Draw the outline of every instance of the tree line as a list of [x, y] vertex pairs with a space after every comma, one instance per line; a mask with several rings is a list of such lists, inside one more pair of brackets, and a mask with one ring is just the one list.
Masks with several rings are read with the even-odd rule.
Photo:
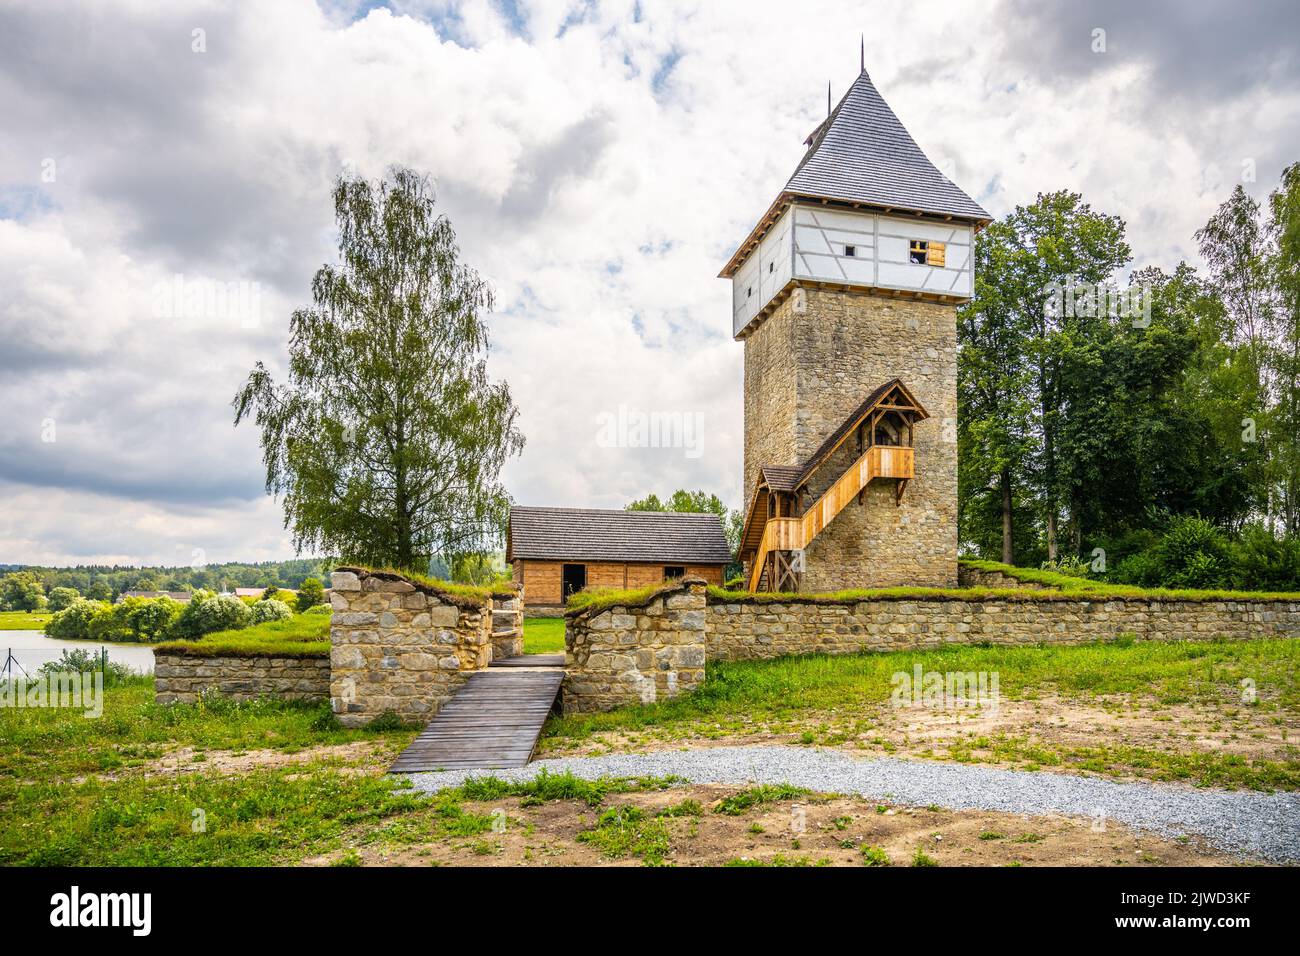
[[279, 588], [299, 590], [307, 578], [327, 579], [332, 562], [314, 558], [252, 563], [229, 562], [198, 567], [180, 566], [135, 567], [92, 565], [69, 567], [12, 566], [0, 579], [0, 610], [35, 610], [43, 606], [43, 599], [59, 588], [70, 588], [86, 598], [101, 601], [113, 601], [125, 591], [227, 591], [238, 587]]
[[1206, 266], [1202, 271], [1183, 261], [1170, 271], [1152, 266], [1134, 271], [1122, 288], [1116, 277], [1133, 259], [1122, 218], [1095, 210], [1076, 192], [1045, 193], [988, 227], [975, 240], [975, 298], [959, 311], [959, 530], [964, 552], [1023, 566], [1055, 565], [1135, 583], [1195, 586], [1264, 586], [1259, 578], [1300, 588], [1300, 164], [1292, 164], [1263, 205], [1238, 186], [1195, 237]]

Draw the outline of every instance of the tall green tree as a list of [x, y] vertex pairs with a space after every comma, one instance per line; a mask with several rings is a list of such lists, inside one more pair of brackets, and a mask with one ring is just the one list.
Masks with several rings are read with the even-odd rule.
[[42, 608], [45, 603], [45, 595], [43, 586], [35, 574], [29, 571], [24, 570], [9, 573], [0, 578], [0, 609], [32, 612]]
[[976, 295], [958, 314], [959, 421], [959, 521], [963, 539], [990, 542], [995, 533], [999, 535], [1002, 562], [1015, 563], [1017, 484], [1023, 484], [1030, 442], [1027, 426], [1030, 406], [1030, 382], [1024, 362], [1030, 329], [1018, 307], [1025, 295], [1017, 265], [1018, 238], [1008, 222], [996, 222], [978, 237], [975, 249]]
[[[743, 519], [742, 513], [736, 509], [729, 509], [717, 495], [700, 490], [691, 491], [679, 488], [665, 501], [653, 493], [628, 503], [624, 510], [635, 511], [657, 511], [716, 514], [719, 518], [734, 558], [738, 548]], [[734, 561], [726, 569], [725, 576], [730, 577], [741, 572], [741, 565]]]
[[1096, 331], [1095, 317], [1059, 307], [1064, 289], [1103, 284], [1131, 257], [1120, 218], [1093, 211], [1079, 194], [1063, 191], [1039, 195], [1033, 204], [1020, 207], [978, 237], [976, 257], [985, 272], [962, 319], [959, 388], [966, 440], [962, 443], [973, 458], [973, 481], [995, 480], [1002, 519], [1002, 555], [1010, 558], [1014, 533], [1011, 517], [1017, 483], [1030, 486], [1045, 535], [1048, 559], [1057, 559], [1058, 528], [1065, 505], [1078, 505], [1072, 498], [1068, 468], [1062, 459], [1063, 415], [1074, 406], [1068, 393], [1067, 365], [1083, 357], [1075, 354]]
[[1278, 494], [1281, 524], [1286, 535], [1300, 535], [1300, 163], [1294, 163], [1283, 171], [1279, 187], [1270, 194], [1268, 232], [1272, 246], [1267, 261], [1268, 279], [1274, 291], [1275, 342], [1272, 350], [1276, 399], [1273, 412], [1272, 474]]
[[432, 554], [458, 555], [480, 553], [496, 545], [508, 519], [509, 500], [498, 476], [505, 459], [521, 451], [524, 440], [516, 425], [517, 411], [506, 384], [491, 381], [487, 372], [488, 337], [483, 317], [494, 305], [490, 286], [462, 261], [451, 223], [437, 212], [429, 181], [409, 169], [394, 168], [382, 182], [340, 176], [333, 193], [340, 262], [321, 267], [312, 283], [313, 306], [292, 313], [287, 384], [277, 384], [259, 361], [234, 399], [236, 425], [251, 416], [260, 430], [268, 491], [283, 496], [285, 521], [299, 550], [310, 547], [354, 562], [424, 571]]

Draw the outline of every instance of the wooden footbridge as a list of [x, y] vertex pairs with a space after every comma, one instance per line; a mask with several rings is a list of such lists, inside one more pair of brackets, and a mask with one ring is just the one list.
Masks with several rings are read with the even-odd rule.
[[389, 769], [394, 773], [523, 767], [531, 758], [541, 730], [557, 699], [564, 672], [564, 655], [524, 655], [493, 661], [487, 669], [474, 673]]

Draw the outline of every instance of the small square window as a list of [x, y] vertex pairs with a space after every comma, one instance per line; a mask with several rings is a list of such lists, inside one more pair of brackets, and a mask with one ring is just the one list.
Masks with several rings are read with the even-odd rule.
[[685, 573], [685, 566], [665, 566], [664, 571], [664, 575], [665, 579], [680, 578], [684, 577]]
[[856, 246], [852, 245], [846, 245], [844, 253], [846, 257], [856, 257]]
[[921, 240], [911, 240], [909, 247], [909, 258], [911, 263], [926, 265], [928, 252], [928, 242]]

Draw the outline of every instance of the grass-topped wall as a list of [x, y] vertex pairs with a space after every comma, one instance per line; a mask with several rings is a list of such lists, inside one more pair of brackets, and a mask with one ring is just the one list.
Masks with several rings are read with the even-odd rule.
[[155, 647], [155, 654], [191, 657], [274, 657], [329, 658], [329, 646], [330, 614], [311, 613], [296, 616], [288, 620], [268, 622], [241, 629], [216, 632], [195, 640], [180, 640], [161, 643]]

